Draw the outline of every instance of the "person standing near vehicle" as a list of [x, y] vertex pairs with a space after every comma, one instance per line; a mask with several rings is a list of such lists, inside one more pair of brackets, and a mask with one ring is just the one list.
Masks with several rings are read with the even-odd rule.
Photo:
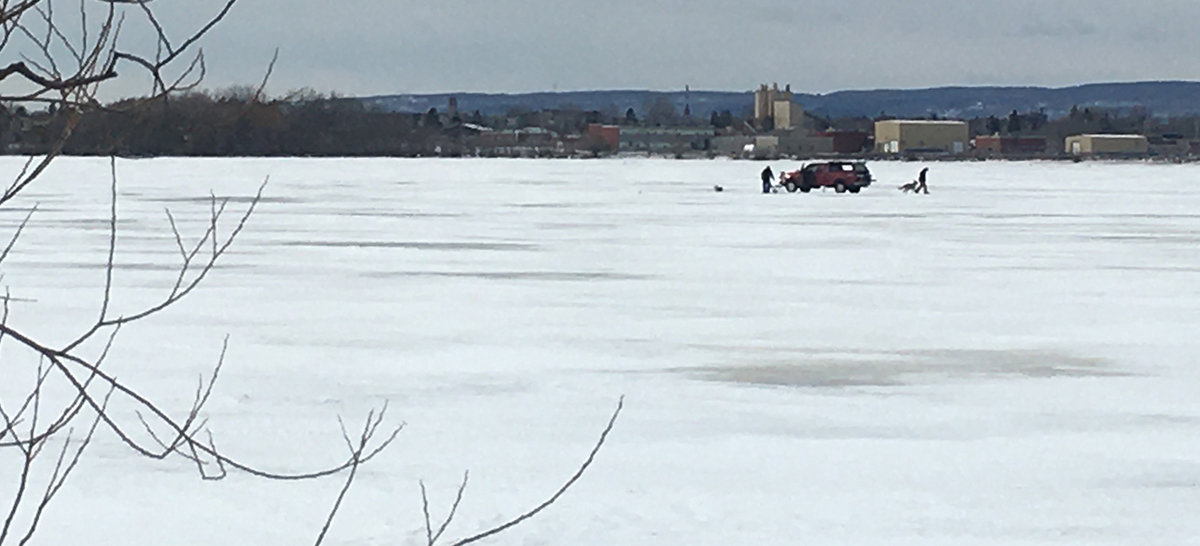
[[919, 174], [917, 182], [918, 182], [917, 186], [914, 190], [914, 193], [920, 193], [929, 194], [926, 182], [927, 178], [928, 167], [921, 169]]
[[774, 174], [769, 165], [761, 172], [762, 186], [762, 191], [764, 194], [771, 193], [773, 185], [772, 182], [775, 178]]

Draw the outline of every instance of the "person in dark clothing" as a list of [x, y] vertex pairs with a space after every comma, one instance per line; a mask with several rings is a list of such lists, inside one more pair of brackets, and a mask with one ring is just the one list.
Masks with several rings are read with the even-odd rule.
[[764, 194], [771, 193], [773, 186], [772, 182], [775, 178], [774, 174], [769, 165], [761, 172], [762, 186], [762, 190]]
[[915, 189], [914, 188], [914, 193], [922, 193], [927, 194], [929, 193], [926, 182], [927, 177], [928, 167], [921, 169], [918, 178], [918, 183]]

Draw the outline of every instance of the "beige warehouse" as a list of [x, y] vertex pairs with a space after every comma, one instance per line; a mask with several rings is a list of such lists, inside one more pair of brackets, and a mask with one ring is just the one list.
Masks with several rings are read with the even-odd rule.
[[884, 120], [875, 123], [875, 151], [883, 153], [899, 153], [911, 150], [939, 150], [947, 153], [960, 154], [966, 151], [969, 138], [968, 123], [961, 121], [935, 120]]
[[1065, 139], [1065, 150], [1074, 155], [1135, 155], [1147, 153], [1149, 148], [1148, 139], [1142, 135], [1087, 134], [1070, 136]]

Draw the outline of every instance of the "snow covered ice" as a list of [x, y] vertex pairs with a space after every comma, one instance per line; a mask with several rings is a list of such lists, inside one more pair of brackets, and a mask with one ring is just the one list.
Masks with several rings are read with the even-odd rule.
[[[551, 509], [490, 543], [523, 545], [946, 544], [1198, 544], [1200, 496], [1200, 166], [1123, 163], [932, 163], [929, 196], [903, 195], [894, 188], [916, 176], [920, 163], [872, 162], [877, 184], [860, 194], [758, 194], [760, 162], [622, 160], [156, 159], [118, 161], [120, 226], [114, 307], [118, 313], [137, 309], [169, 291], [179, 257], [163, 208], [171, 208], [186, 235], [204, 229], [209, 195], [249, 197], [269, 175], [265, 198], [235, 247], [197, 292], [161, 316], [121, 333], [107, 369], [177, 412], [186, 412], [199, 374], [209, 372], [228, 333], [230, 352], [207, 416], [224, 452], [270, 470], [293, 471], [329, 465], [345, 455], [336, 417], [353, 426], [386, 400], [393, 423], [407, 423], [395, 446], [363, 470], [329, 536], [329, 544], [421, 544], [424, 538], [418, 479], [430, 486], [435, 519], [448, 508], [464, 469], [472, 471], [466, 499], [448, 538], [466, 536], [527, 509], [551, 494], [583, 460], [621, 394], [627, 409], [590, 472]], [[276, 483], [235, 473], [225, 482], [203, 483], [185, 460], [148, 461], [103, 435], [42, 525], [40, 544], [138, 545], [303, 544], [312, 541], [342, 482]], [[13, 300], [10, 323], [47, 342], [60, 343], [98, 314], [107, 241], [108, 161], [65, 157], [16, 204], [40, 207], [3, 270]], [[26, 212], [9, 209], [0, 219], [9, 234]], [[12, 469], [0, 469], [0, 494], [11, 488]], [[7, 157], [0, 164], [14, 174], [24, 161]], [[775, 171], [800, 165], [778, 160]]]

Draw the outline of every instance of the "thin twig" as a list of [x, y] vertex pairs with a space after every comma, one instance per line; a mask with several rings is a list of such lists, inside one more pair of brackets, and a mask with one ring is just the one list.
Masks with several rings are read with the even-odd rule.
[[624, 396], [619, 399], [617, 406], [595, 445], [584, 462], [572, 476], [549, 498], [534, 508], [500, 525], [475, 535], [457, 541], [451, 546], [462, 546], [476, 542], [503, 532], [533, 517], [554, 503], [579, 480], [592, 463], [605, 442], [623, 408]]
[[464, 471], [463, 478], [458, 488], [455, 499], [449, 512], [437, 531], [430, 539], [429, 546], [433, 546], [436, 542], [444, 533], [454, 518], [463, 499], [469, 478], [469, 471]]
[[346, 495], [354, 481], [359, 467], [363, 462], [361, 458], [366, 450], [379, 425], [382, 423], [386, 409], [386, 405], [377, 413], [373, 410], [369, 413], [357, 443], [352, 442], [340, 418], [339, 421], [344, 439], [351, 451], [351, 465], [346, 479], [315, 541], [314, 546], [320, 546], [323, 542], [333, 521], [339, 510]]

